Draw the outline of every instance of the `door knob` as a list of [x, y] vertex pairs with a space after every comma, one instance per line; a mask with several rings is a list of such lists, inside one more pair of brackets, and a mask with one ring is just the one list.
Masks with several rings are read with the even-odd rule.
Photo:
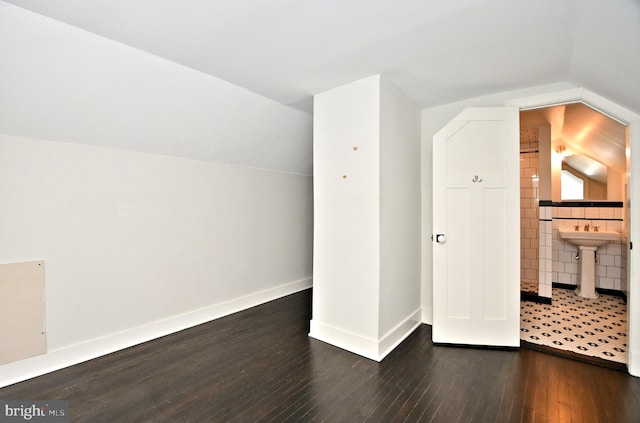
[[445, 243], [446, 237], [445, 239], [445, 234], [436, 234], [436, 242], [441, 243], [441, 244]]

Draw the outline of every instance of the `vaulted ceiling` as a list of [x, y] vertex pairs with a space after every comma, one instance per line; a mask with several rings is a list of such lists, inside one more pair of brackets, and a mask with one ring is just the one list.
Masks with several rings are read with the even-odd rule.
[[569, 82], [585, 87], [637, 112], [640, 108], [640, 4], [638, 0], [455, 0], [308, 0], [245, 0], [223, 1], [197, 0], [6, 0], [14, 4], [220, 78], [287, 105], [310, 112], [313, 95], [366, 76], [382, 73], [423, 107], [514, 89], [558, 82]]

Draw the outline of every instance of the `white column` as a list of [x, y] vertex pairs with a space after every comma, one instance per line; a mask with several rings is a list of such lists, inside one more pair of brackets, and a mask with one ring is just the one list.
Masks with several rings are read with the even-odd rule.
[[310, 336], [379, 362], [421, 323], [420, 296], [420, 116], [416, 107], [377, 75], [345, 85], [315, 96], [314, 101], [314, 261], [313, 314], [310, 326]]

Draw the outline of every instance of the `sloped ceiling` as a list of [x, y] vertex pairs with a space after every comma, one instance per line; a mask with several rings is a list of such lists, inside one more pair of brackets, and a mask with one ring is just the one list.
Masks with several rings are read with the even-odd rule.
[[0, 136], [13, 136], [13, 142], [28, 138], [121, 149], [146, 153], [169, 155], [209, 162], [310, 175], [312, 171], [312, 118], [310, 114], [287, 106], [221, 79], [19, 7], [0, 1]]
[[636, 112], [640, 112], [640, 47], [640, 2], [636, 0], [525, 0], [516, 2], [511, 0], [350, 0], [245, 0], [223, 1], [193, 0], [188, 2], [175, 0], [7, 0], [11, 3], [215, 76], [287, 105], [310, 112], [313, 95], [366, 76], [382, 73], [423, 107], [427, 107], [497, 92], [557, 82], [569, 82], [589, 89]]
[[[594, 179], [606, 182], [607, 174], [606, 168], [610, 168], [621, 174], [626, 174], [626, 127], [616, 121], [581, 103], [576, 103], [520, 112], [520, 122], [521, 128], [531, 128], [547, 125], [551, 127], [552, 141], [552, 151], [561, 146], [566, 156], [565, 161], [573, 168]], [[594, 161], [602, 163], [603, 168], [596, 168]]]

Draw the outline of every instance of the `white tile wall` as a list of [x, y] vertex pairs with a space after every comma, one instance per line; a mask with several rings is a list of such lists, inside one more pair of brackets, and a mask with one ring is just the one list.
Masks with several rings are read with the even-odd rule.
[[620, 257], [616, 257], [615, 265], [621, 268], [622, 274], [621, 287], [621, 291], [628, 295], [628, 285], [627, 262], [627, 256], [628, 252], [626, 248], [628, 244], [628, 238], [623, 237], [622, 241], [621, 250], [622, 253]]
[[[539, 269], [539, 240], [538, 217], [538, 185], [534, 178], [538, 173], [538, 153], [531, 152], [529, 153], [521, 153], [520, 158], [520, 179], [521, 215], [521, 280], [527, 282], [537, 282]], [[535, 142], [531, 141], [525, 145], [521, 143], [521, 147], [526, 147], [528, 151], [537, 149], [537, 138]], [[532, 139], [536, 134], [530, 134]]]
[[[618, 208], [553, 207], [551, 211], [553, 219], [551, 223], [552, 233], [552, 250], [551, 254], [552, 262], [551, 278], [555, 282], [577, 285], [579, 278], [579, 262], [576, 258], [578, 251], [577, 247], [559, 238], [559, 230], [573, 230], [575, 226], [579, 226], [581, 231], [587, 224], [592, 228], [597, 226], [603, 230], [610, 230], [621, 232], [622, 224], [621, 220], [590, 220], [594, 219], [620, 219], [622, 215], [622, 210]], [[626, 274], [626, 246], [623, 242], [611, 242], [599, 248], [597, 252], [596, 275], [596, 287], [617, 290], [626, 291], [627, 287]]]
[[539, 214], [540, 218], [539, 223], [539, 273], [538, 277], [539, 281], [539, 290], [538, 295], [551, 298], [553, 274], [553, 251], [552, 222], [548, 220], [552, 218], [552, 212], [551, 207], [543, 206], [539, 208]]

